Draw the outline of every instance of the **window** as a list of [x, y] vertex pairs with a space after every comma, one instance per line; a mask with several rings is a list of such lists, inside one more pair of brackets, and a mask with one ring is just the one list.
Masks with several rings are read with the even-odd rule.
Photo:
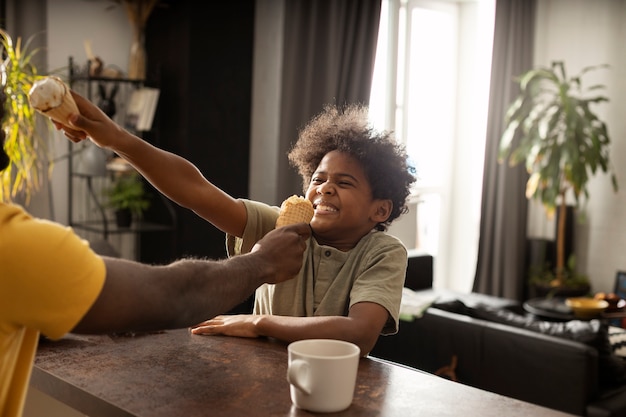
[[480, 201], [486, 127], [494, 11], [494, 0], [466, 0], [462, 1], [440, 0], [383, 0], [375, 70], [370, 102], [371, 122], [378, 128], [392, 130], [404, 144], [417, 170], [418, 180], [412, 193], [410, 212], [392, 224], [390, 231], [404, 241], [407, 248], [427, 252], [435, 257], [435, 285], [464, 291], [470, 290], [475, 272], [480, 216]]

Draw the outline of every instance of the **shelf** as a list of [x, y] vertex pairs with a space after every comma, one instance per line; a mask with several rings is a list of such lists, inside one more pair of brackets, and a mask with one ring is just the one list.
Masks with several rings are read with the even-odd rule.
[[[157, 207], [159, 215], [156, 222], [152, 222], [134, 218], [130, 227], [119, 228], [110, 211], [105, 210], [106, 205], [103, 191], [113, 178], [116, 173], [127, 171], [130, 165], [122, 163], [118, 158], [108, 162], [107, 172], [100, 175], [93, 175], [83, 172], [76, 172], [74, 164], [74, 150], [70, 141], [68, 157], [69, 170], [68, 177], [68, 214], [70, 227], [85, 232], [98, 234], [106, 241], [110, 235], [136, 235], [134, 254], [141, 254], [140, 247], [143, 233], [175, 232], [176, 228], [176, 213], [170, 201], [157, 191], [162, 207]], [[97, 97], [106, 104], [110, 100], [115, 102], [115, 106], [107, 106], [114, 109], [109, 117], [123, 119], [129, 110], [128, 105], [131, 96], [140, 88], [145, 86], [147, 80], [137, 79], [101, 77], [95, 77], [89, 76], [89, 67], [82, 70], [74, 65], [73, 59], [69, 57], [69, 84], [71, 88], [80, 87], [79, 93], [84, 95], [87, 99], [93, 101]], [[80, 212], [81, 216], [75, 215], [74, 211]], [[106, 91], [106, 100], [102, 97]], [[94, 92], [99, 88], [98, 95]], [[80, 195], [80, 200], [74, 200]], [[138, 136], [142, 137], [140, 133], [136, 132]], [[80, 221], [74, 218], [81, 217]], [[121, 126], [122, 122], [116, 121]]]
[[76, 222], [72, 222], [70, 226], [77, 229], [104, 234], [106, 233], [111, 234], [137, 233], [150, 232], [161, 232], [174, 230], [174, 226], [160, 224], [135, 220], [133, 220], [133, 224], [127, 228], [119, 228], [116, 224], [114, 219], [107, 219], [107, 224], [103, 223], [102, 220], [96, 220]]
[[117, 83], [125, 83], [138, 85], [142, 85], [146, 83], [146, 80], [142, 79], [117, 78], [105, 77], [96, 77], [81, 75], [72, 75], [72, 82], [81, 81], [106, 82]]

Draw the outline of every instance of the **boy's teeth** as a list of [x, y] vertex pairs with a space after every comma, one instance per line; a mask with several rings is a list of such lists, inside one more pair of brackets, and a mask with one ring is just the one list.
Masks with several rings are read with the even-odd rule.
[[318, 204], [316, 208], [317, 210], [329, 212], [333, 212], [337, 211], [336, 209], [326, 205]]

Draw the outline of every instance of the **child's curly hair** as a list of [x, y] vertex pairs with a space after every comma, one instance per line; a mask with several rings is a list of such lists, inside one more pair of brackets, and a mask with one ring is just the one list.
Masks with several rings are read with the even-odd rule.
[[376, 226], [376, 230], [385, 231], [392, 221], [409, 210], [405, 202], [409, 196], [411, 184], [415, 181], [415, 169], [408, 164], [408, 157], [404, 146], [396, 142], [391, 132], [378, 132], [372, 129], [368, 120], [368, 107], [358, 104], [351, 104], [340, 108], [334, 105], [326, 105], [323, 111], [311, 120], [300, 132], [298, 140], [288, 154], [289, 161], [298, 171], [303, 181], [303, 189], [306, 190], [313, 174], [326, 153], [336, 150], [351, 155], [360, 163], [370, 184], [374, 199], [388, 199], [392, 201], [393, 207], [388, 219]]

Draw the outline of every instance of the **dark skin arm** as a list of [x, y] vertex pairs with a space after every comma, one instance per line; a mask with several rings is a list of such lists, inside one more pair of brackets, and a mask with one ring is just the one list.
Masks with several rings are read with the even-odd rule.
[[243, 202], [229, 195], [206, 179], [192, 163], [177, 155], [154, 146], [119, 126], [88, 100], [72, 91], [72, 93], [81, 114], [70, 116], [70, 127], [55, 122], [56, 127], [64, 130], [66, 136], [75, 143], [89, 138], [99, 147], [112, 150], [129, 162], [145, 178], [164, 195], [181, 206], [190, 209], [222, 231], [235, 236], [241, 236], [247, 220], [247, 214]]
[[329, 338], [349, 341], [356, 344], [361, 350], [361, 355], [366, 356], [374, 346], [388, 316], [387, 310], [379, 304], [368, 302], [362, 302], [352, 306], [347, 317], [339, 316], [307, 317], [297, 317], [266, 315], [227, 315], [219, 316], [201, 323], [192, 329], [193, 334], [217, 335], [221, 334], [230, 336], [247, 337], [257, 337], [264, 336], [271, 337], [288, 342], [312, 338]]
[[76, 333], [102, 333], [132, 331], [146, 331], [189, 327], [208, 317], [225, 312], [242, 301], [263, 283], [277, 283], [293, 278], [302, 266], [302, 259], [307, 240], [312, 232], [307, 224], [301, 223], [272, 231], [259, 241], [251, 253], [234, 257], [224, 261], [180, 260], [166, 266], [154, 266], [116, 258], [105, 258], [106, 280], [100, 295], [87, 313], [72, 331]]

